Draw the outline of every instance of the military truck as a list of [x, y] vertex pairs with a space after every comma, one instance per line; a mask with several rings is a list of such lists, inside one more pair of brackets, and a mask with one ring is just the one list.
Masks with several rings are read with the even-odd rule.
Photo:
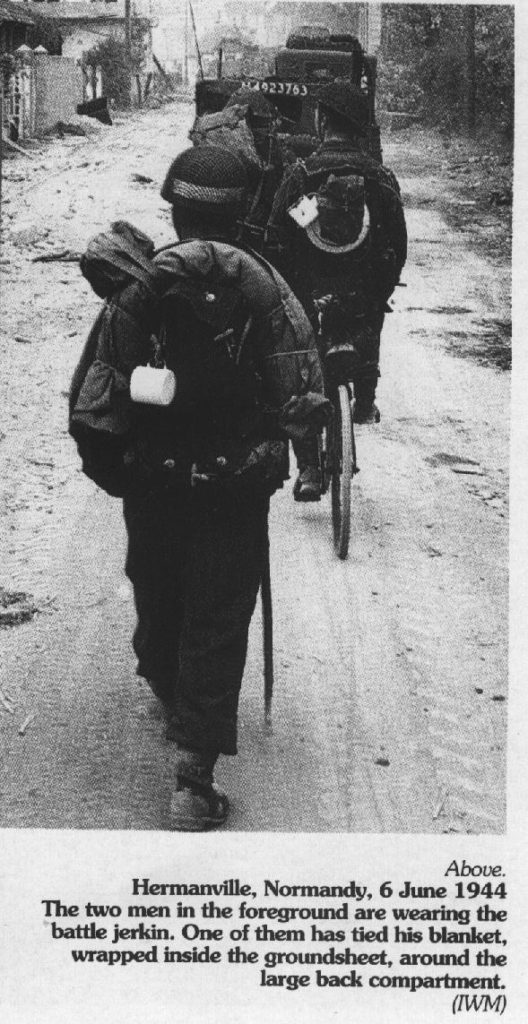
[[351, 35], [316, 34], [311, 30], [291, 33], [285, 46], [276, 53], [274, 73], [260, 77], [244, 74], [239, 77], [220, 77], [198, 81], [196, 87], [196, 113], [198, 117], [222, 110], [232, 94], [242, 88], [262, 93], [272, 102], [281, 118], [282, 129], [293, 135], [315, 135], [314, 117], [317, 89], [325, 82], [346, 80], [361, 88], [369, 100], [369, 122], [367, 130], [367, 147], [372, 156], [381, 161], [380, 134], [375, 115], [376, 58], [365, 54], [359, 40]]

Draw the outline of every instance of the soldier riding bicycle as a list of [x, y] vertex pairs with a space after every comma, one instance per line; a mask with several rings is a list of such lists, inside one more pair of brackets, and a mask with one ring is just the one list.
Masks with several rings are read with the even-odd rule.
[[[388, 301], [399, 280], [407, 256], [407, 235], [399, 185], [393, 173], [364, 151], [363, 142], [369, 115], [367, 98], [360, 88], [343, 80], [322, 85], [318, 91], [316, 125], [322, 144], [306, 161], [299, 160], [285, 171], [271, 212], [268, 235], [272, 246], [279, 237], [280, 269], [307, 312], [315, 328], [327, 375], [333, 382], [353, 380], [356, 397], [355, 423], [378, 423], [380, 416], [375, 400], [379, 368], [380, 337]], [[312, 438], [308, 444], [296, 446], [299, 474], [294, 491], [296, 501], [317, 501], [322, 493], [317, 441]]]

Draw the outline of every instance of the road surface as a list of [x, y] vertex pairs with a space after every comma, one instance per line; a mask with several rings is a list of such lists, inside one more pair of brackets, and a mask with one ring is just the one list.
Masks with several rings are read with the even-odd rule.
[[[381, 425], [357, 429], [360, 474], [354, 481], [353, 521], [349, 560], [341, 563], [332, 552], [328, 500], [308, 507], [293, 504], [290, 484], [272, 501], [271, 536], [277, 675], [271, 732], [264, 728], [260, 615], [255, 613], [241, 703], [239, 757], [220, 759], [217, 777], [230, 794], [233, 809], [226, 828], [239, 831], [438, 832], [501, 832], [505, 824], [505, 761], [507, 674], [507, 502], [509, 374], [480, 357], [509, 319], [509, 267], [485, 246], [486, 226], [450, 227], [449, 207], [458, 201], [444, 180], [438, 203], [429, 201], [439, 186], [426, 152], [393, 138], [386, 146], [386, 159], [398, 173], [406, 198], [411, 256], [384, 332], [380, 389]], [[70, 376], [99, 303], [73, 263], [34, 263], [35, 254], [82, 249], [90, 235], [115, 219], [129, 219], [162, 244], [172, 238], [169, 214], [158, 194], [168, 161], [185, 145], [192, 109], [184, 104], [144, 112], [85, 138], [67, 138], [36, 147], [33, 158], [6, 162], [2, 283], [2, 454], [0, 611], [3, 615], [0, 710], [2, 746], [1, 823], [4, 827], [166, 829], [174, 776], [173, 755], [155, 699], [136, 674], [130, 639], [134, 618], [132, 594], [123, 570], [125, 540], [119, 502], [97, 491], [80, 473], [76, 450], [66, 431], [66, 399]], [[9, 612], [26, 621], [8, 627]]]

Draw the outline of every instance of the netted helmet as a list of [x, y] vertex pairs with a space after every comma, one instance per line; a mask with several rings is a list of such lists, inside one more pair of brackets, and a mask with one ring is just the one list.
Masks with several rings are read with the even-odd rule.
[[207, 145], [199, 147], [192, 147], [179, 154], [171, 164], [161, 190], [161, 197], [174, 207], [184, 208], [203, 216], [221, 214], [227, 216], [236, 216], [244, 209], [249, 193], [249, 184], [246, 169], [241, 159], [234, 153], [218, 146]]

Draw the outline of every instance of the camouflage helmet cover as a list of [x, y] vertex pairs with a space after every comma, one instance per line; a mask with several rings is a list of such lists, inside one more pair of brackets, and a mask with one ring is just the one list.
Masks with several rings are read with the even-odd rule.
[[175, 159], [170, 166], [161, 190], [161, 197], [175, 207], [187, 207], [203, 214], [213, 214], [220, 210], [235, 215], [243, 208], [249, 194], [249, 183], [246, 168], [241, 158], [233, 152], [222, 147], [211, 145], [204, 145], [183, 150]]

